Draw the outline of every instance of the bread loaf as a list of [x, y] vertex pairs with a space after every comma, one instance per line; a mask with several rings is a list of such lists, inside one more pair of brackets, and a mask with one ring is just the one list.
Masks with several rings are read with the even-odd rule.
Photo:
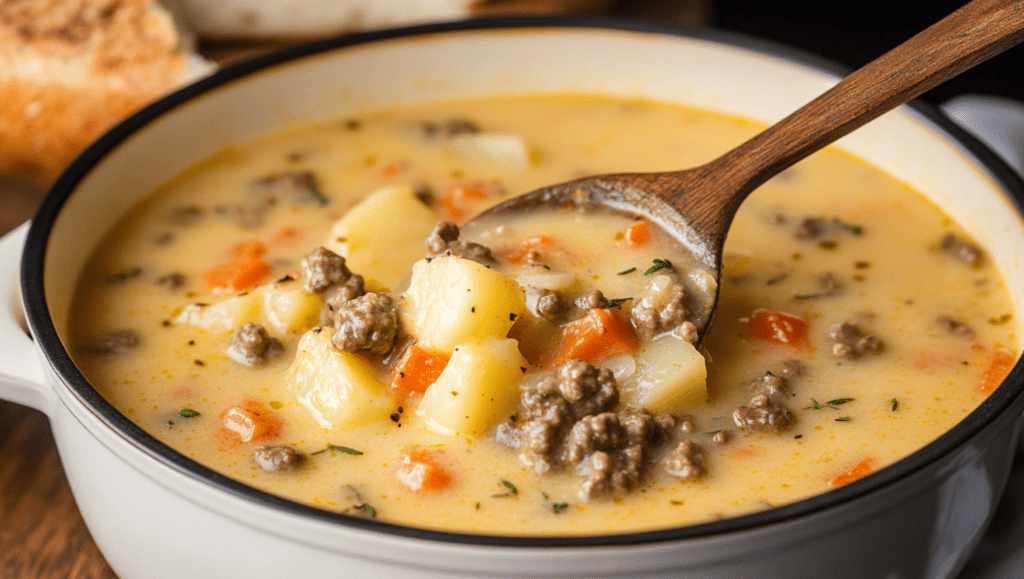
[[177, 24], [169, 12], [152, 0], [0, 0], [0, 103], [0, 174], [46, 188], [78, 153], [116, 122], [177, 86], [211, 71], [214, 66], [192, 51], [190, 38]]

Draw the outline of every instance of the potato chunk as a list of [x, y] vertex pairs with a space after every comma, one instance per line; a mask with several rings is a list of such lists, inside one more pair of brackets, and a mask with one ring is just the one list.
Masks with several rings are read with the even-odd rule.
[[334, 349], [330, 343], [331, 333], [329, 329], [314, 328], [303, 335], [299, 342], [295, 359], [287, 374], [286, 382], [297, 401], [305, 407], [319, 424], [326, 429], [336, 429], [364, 424], [379, 420], [386, 420], [396, 407], [385, 389], [382, 378], [374, 367], [359, 355]]
[[518, 386], [527, 364], [519, 353], [517, 340], [504, 338], [491, 338], [480, 342], [458, 346], [438, 379], [427, 388], [417, 413], [425, 418], [426, 427], [441, 434], [477, 436], [483, 434], [499, 420], [508, 416], [515, 410], [518, 397]]
[[407, 185], [392, 185], [375, 190], [368, 197], [348, 211], [333, 227], [331, 235], [324, 247], [346, 258], [348, 267], [366, 278], [368, 286], [378, 291], [393, 292], [415, 262], [423, 258], [426, 252], [424, 242], [440, 218], [417, 197], [413, 188]]
[[251, 292], [234, 296], [213, 304], [201, 303], [191, 304], [185, 307], [177, 317], [175, 322], [193, 325], [211, 331], [230, 332], [247, 323], [257, 321], [261, 310], [262, 296], [255, 292]]
[[690, 342], [671, 334], [665, 334], [642, 346], [635, 354], [636, 371], [622, 382], [620, 389], [623, 401], [630, 405], [646, 409], [652, 412], [663, 412], [675, 410], [701, 403], [707, 398], [706, 380], [707, 374], [705, 359]]
[[324, 300], [321, 294], [306, 292], [298, 281], [285, 284], [276, 285], [266, 290], [263, 301], [263, 315], [271, 326], [279, 332], [294, 333], [305, 331], [319, 322], [320, 313]]
[[515, 281], [500, 273], [476, 262], [453, 256], [444, 256], [417, 262], [413, 268], [411, 283], [406, 295], [407, 299], [403, 323], [416, 337], [420, 346], [428, 350], [451, 353], [457, 345], [478, 342], [489, 336], [504, 338], [515, 321], [525, 311], [525, 299], [523, 290]]

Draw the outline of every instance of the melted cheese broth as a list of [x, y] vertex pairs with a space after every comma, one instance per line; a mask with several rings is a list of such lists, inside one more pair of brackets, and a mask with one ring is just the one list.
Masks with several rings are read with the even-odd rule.
[[[201, 292], [201, 272], [225, 260], [236, 243], [259, 238], [270, 246], [271, 280], [297, 270], [300, 258], [328, 238], [332, 224], [365, 195], [383, 185], [429, 183], [436, 191], [457, 180], [484, 179], [512, 195], [586, 174], [677, 169], [706, 162], [756, 133], [758, 125], [675, 106], [566, 96], [509, 98], [421, 105], [292, 129], [217, 154], [161, 188], [123, 218], [97, 249], [76, 292], [72, 331], [74, 360], [103, 396], [138, 425], [181, 453], [246, 484], [327, 510], [345, 511], [360, 503], [372, 505], [378, 519], [410, 526], [493, 535], [604, 534], [677, 527], [755, 512], [823, 493], [862, 463], [876, 471], [915, 451], [949, 429], [980, 403], [987, 364], [996, 349], [1020, 350], [1005, 286], [989, 260], [974, 268], [938, 248], [947, 232], [966, 237], [956, 224], [903, 184], [833, 148], [817, 153], [760, 188], [742, 206], [726, 244], [726, 264], [716, 322], [703, 347], [708, 369], [708, 401], [673, 411], [693, 418], [698, 431], [691, 436], [707, 453], [705, 476], [684, 482], [654, 470], [634, 493], [584, 502], [577, 499], [575, 473], [537, 474], [510, 449], [489, 437], [451, 437], [427, 431], [410, 400], [398, 423], [388, 420], [351, 428], [325, 429], [290, 394], [284, 380], [300, 334], [279, 334], [286, 354], [262, 367], [242, 367], [224, 354], [231, 331], [206, 330], [173, 321], [188, 304], [223, 300]], [[239, 203], [253, 178], [298, 169], [314, 171], [328, 203], [274, 208], [258, 230], [210, 217], [188, 227], [169, 224], [168, 217], [180, 205], [227, 206]], [[654, 258], [668, 258], [673, 248], [655, 243], [647, 254], [621, 249], [622, 221], [597, 224], [579, 216], [561, 229], [577, 236], [571, 243], [587, 256], [590, 281], [612, 298], [634, 290], [619, 272], [636, 266], [638, 278]], [[262, 400], [284, 426], [272, 443], [293, 445], [308, 456], [301, 469], [266, 473], [252, 460], [252, 447], [230, 444], [217, 434], [220, 411], [244, 399]], [[783, 433], [743, 434], [730, 421], [732, 410], [751, 401], [752, 381], [783, 361], [796, 359], [805, 365], [784, 402], [797, 417], [794, 425]], [[518, 135], [532, 151], [526, 168], [458, 156], [447, 146], [419, 136], [416, 126], [454, 117], [471, 119], [485, 131]], [[441, 450], [452, 475], [452, 486], [438, 493], [412, 493], [393, 476], [401, 453], [412, 446]], [[811, 346], [800, 350], [747, 336], [743, 322], [758, 308], [773, 308], [803, 317]], [[856, 322], [882, 339], [882, 352], [851, 361], [832, 356], [828, 329], [842, 321]], [[140, 347], [112, 357], [89, 354], [88, 344], [106, 333], [129, 328], [141, 334]], [[857, 225], [820, 239], [799, 239], [794, 232], [804, 217], [826, 217]], [[966, 322], [974, 337], [955, 335], [935, 321], [942, 315]], [[168, 292], [156, 280], [173, 270], [187, 277], [185, 288]], [[823, 291], [819, 277], [828, 271], [838, 287]], [[329, 444], [358, 449], [359, 456], [327, 449]], [[181, 417], [181, 408], [195, 409], [199, 417]], [[726, 442], [716, 443], [713, 434], [726, 429]], [[830, 407], [827, 401], [853, 399]], [[389, 226], [402, 227], [400, 215]]]

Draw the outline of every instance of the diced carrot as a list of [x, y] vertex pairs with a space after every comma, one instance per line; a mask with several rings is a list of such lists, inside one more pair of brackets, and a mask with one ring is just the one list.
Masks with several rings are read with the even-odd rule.
[[868, 475], [874, 471], [875, 460], [871, 458], [865, 458], [851, 468], [838, 473], [832, 476], [826, 481], [829, 486], [836, 487], [842, 486]]
[[555, 254], [572, 262], [579, 260], [579, 255], [556, 238], [549, 235], [538, 234], [527, 238], [515, 246], [506, 246], [493, 248], [492, 253], [497, 260], [514, 265], [524, 265], [530, 262], [530, 254], [535, 251], [540, 253], [545, 257]]
[[230, 252], [233, 258], [247, 258], [245, 257], [257, 258], [261, 257], [267, 253], [267, 247], [262, 242], [255, 240], [238, 243], [232, 247]]
[[229, 446], [235, 446], [262, 441], [276, 437], [280, 432], [282, 425], [281, 419], [265, 408], [261, 402], [253, 399], [245, 399], [241, 403], [226, 408], [220, 415], [220, 427], [217, 432], [217, 438], [223, 443]]
[[443, 490], [451, 484], [452, 477], [443, 464], [441, 452], [418, 448], [407, 451], [402, 455], [395, 473], [397, 481], [412, 492], [426, 492]]
[[486, 182], [481, 181], [456, 182], [444, 188], [438, 198], [440, 211], [443, 219], [460, 224], [483, 209], [483, 202], [487, 200], [489, 196]]
[[650, 239], [651, 232], [650, 231], [651, 223], [645, 219], [627, 227], [623, 234], [623, 242], [630, 247], [637, 247], [646, 244]]
[[554, 244], [554, 238], [548, 235], [535, 235], [523, 240], [520, 244], [510, 247], [503, 247], [495, 248], [494, 253], [496, 259], [514, 265], [523, 265], [527, 263], [530, 252], [534, 251], [549, 250]]
[[740, 322], [744, 324], [743, 335], [747, 338], [763, 340], [801, 350], [809, 348], [810, 344], [806, 322], [799, 316], [776, 310], [764, 308], [759, 308], [753, 312], [749, 318]]
[[740, 446], [732, 449], [731, 454], [738, 459], [748, 460], [758, 458], [762, 453], [762, 448], [752, 445], [747, 446]]
[[211, 268], [202, 273], [202, 280], [208, 290], [214, 294], [220, 295], [237, 293], [253, 287], [269, 275], [272, 270], [269, 264], [258, 257], [248, 256], [241, 256], [231, 262]]
[[422, 393], [426, 391], [427, 387], [434, 383], [448, 363], [451, 355], [446, 353], [428, 351], [414, 344], [406, 349], [392, 372], [391, 381], [391, 386], [401, 391]]
[[392, 177], [405, 172], [409, 167], [409, 163], [402, 161], [397, 161], [395, 162], [389, 162], [382, 165], [377, 169], [378, 175], [381, 177]]
[[572, 359], [579, 359], [593, 364], [602, 360], [620, 355], [631, 354], [637, 350], [637, 341], [634, 332], [627, 323], [607, 309], [591, 309], [585, 316], [569, 323], [563, 327], [556, 347], [544, 361], [543, 366], [558, 366]]
[[995, 348], [990, 355], [981, 380], [977, 387], [978, 391], [984, 394], [990, 393], [1003, 382], [1016, 362], [1017, 357], [1011, 352], [1002, 348]]
[[270, 240], [271, 245], [278, 246], [291, 246], [302, 240], [305, 236], [304, 232], [301, 228], [290, 226], [284, 226], [277, 230], [273, 235]]

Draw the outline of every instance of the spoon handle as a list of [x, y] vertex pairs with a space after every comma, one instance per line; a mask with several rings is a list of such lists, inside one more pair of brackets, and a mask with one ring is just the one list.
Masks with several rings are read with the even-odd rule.
[[672, 203], [682, 214], [693, 216], [705, 212], [686, 206], [692, 204], [722, 208], [691, 221], [691, 226], [712, 238], [724, 239], [725, 231], [741, 201], [759, 185], [798, 161], [888, 111], [1024, 40], [1024, 0], [974, 0], [892, 50], [851, 74], [826, 92], [750, 140], [697, 170], [711, 176], [700, 190], [701, 201], [694, 199], [683, 190]]

